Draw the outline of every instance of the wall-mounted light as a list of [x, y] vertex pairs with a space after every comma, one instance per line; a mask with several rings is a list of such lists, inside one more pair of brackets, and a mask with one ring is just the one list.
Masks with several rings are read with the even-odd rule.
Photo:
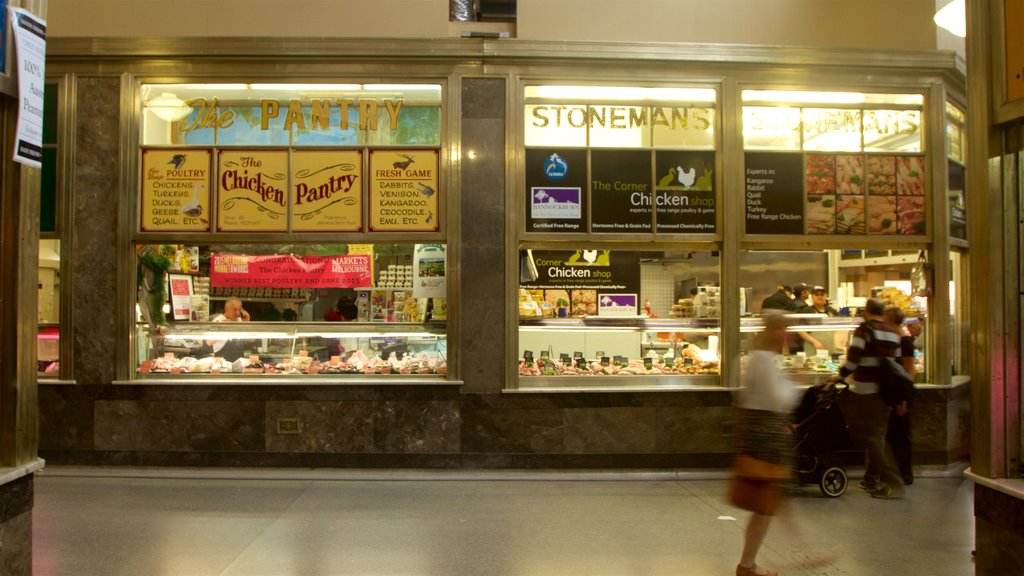
[[953, 0], [937, 11], [933, 19], [938, 26], [961, 38], [966, 38], [966, 5], [965, 0]]
[[171, 122], [182, 119], [190, 113], [192, 109], [182, 100], [173, 94], [165, 92], [146, 103], [146, 107], [154, 113], [158, 117], [166, 121]]

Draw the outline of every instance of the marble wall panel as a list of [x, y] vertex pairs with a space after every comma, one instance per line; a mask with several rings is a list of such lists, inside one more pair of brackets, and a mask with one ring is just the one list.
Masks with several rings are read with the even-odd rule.
[[98, 450], [180, 451], [262, 451], [265, 447], [264, 435], [265, 419], [263, 402], [144, 402], [115, 400], [97, 402], [95, 408], [96, 431], [95, 444]]
[[72, 221], [66, 229], [73, 231], [75, 256], [72, 263], [72, 273], [74, 320], [72, 327], [75, 378], [81, 384], [109, 384], [115, 377], [115, 359], [118, 345], [116, 323], [124, 311], [116, 311], [116, 262], [118, 199], [122, 192], [119, 178], [120, 140], [120, 77], [79, 77], [76, 84], [73, 200], [74, 206]]
[[[368, 452], [373, 451], [373, 417], [375, 406], [374, 402], [354, 401], [332, 401], [326, 402], [288, 401], [284, 402], [268, 402], [266, 410], [266, 449], [270, 452], [308, 452], [313, 453]], [[279, 418], [297, 418], [300, 423], [300, 434], [277, 434], [277, 423]]]
[[979, 576], [1001, 576], [1013, 574], [1024, 574], [1024, 501], [981, 485], [975, 484], [975, 547], [976, 551], [975, 574]]
[[0, 574], [7, 575], [32, 574], [32, 511], [34, 500], [34, 475], [31, 474], [0, 485]]
[[715, 453], [728, 454], [734, 450], [730, 432], [732, 428], [734, 411], [733, 407], [710, 407], [698, 409], [671, 407], [656, 408], [657, 451], [661, 453]]
[[656, 448], [656, 408], [643, 408], [621, 407], [619, 408], [574, 408], [565, 410], [565, 451], [569, 453], [653, 453]]
[[0, 549], [0, 574], [9, 575], [29, 575], [33, 573], [32, 557], [33, 553], [32, 520], [32, 513], [29, 511], [14, 517], [0, 524], [0, 541], [3, 545]]
[[467, 392], [496, 393], [504, 387], [507, 348], [504, 341], [506, 304], [504, 300], [505, 278], [505, 169], [507, 160], [505, 114], [505, 81], [501, 79], [467, 79], [462, 82], [462, 114], [460, 191], [461, 227], [459, 291], [461, 334], [459, 341], [459, 373], [464, 382], [463, 390]]
[[401, 402], [385, 401], [378, 404], [374, 419], [374, 447], [376, 451], [393, 453], [459, 453], [459, 448], [461, 423], [459, 405], [457, 401], [419, 401]]
[[564, 448], [564, 411], [560, 409], [484, 409], [468, 408], [464, 404], [462, 414], [462, 427], [461, 450], [467, 453], [561, 453]]
[[39, 405], [40, 450], [90, 450], [94, 448], [93, 438], [94, 424], [93, 417], [94, 400], [66, 400], [56, 397], [43, 398], [41, 394]]

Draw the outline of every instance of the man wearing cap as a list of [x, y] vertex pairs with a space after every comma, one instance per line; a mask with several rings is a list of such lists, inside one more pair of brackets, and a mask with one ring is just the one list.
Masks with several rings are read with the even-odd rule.
[[[834, 317], [839, 316], [838, 311], [832, 307], [828, 305], [827, 292], [823, 286], [815, 286], [810, 289], [812, 301], [810, 305], [800, 311], [803, 313], [823, 314], [829, 317]], [[827, 346], [807, 332], [800, 332], [799, 334], [804, 341], [812, 345], [817, 350], [829, 348], [829, 349], [841, 347], [833, 341], [836, 335], [829, 332], [824, 333], [832, 346]]]
[[808, 313], [806, 309], [808, 305], [806, 301], [810, 294], [810, 286], [802, 283], [799, 283], [794, 286], [793, 293], [793, 299], [790, 304], [789, 311], [799, 313]]
[[824, 314], [829, 317], [835, 317], [839, 315], [838, 311], [829, 305], [826, 289], [822, 286], [814, 286], [811, 290], [811, 296], [812, 300], [810, 308], [807, 312], [811, 313]]

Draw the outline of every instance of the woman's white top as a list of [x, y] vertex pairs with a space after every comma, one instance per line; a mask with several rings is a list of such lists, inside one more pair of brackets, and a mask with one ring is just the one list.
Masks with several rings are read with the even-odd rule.
[[793, 382], [784, 376], [778, 367], [777, 360], [778, 353], [772, 351], [756, 350], [749, 353], [747, 358], [746, 367], [742, 375], [742, 386], [739, 391], [737, 404], [740, 408], [778, 412], [790, 412], [795, 406], [798, 400], [798, 394]]

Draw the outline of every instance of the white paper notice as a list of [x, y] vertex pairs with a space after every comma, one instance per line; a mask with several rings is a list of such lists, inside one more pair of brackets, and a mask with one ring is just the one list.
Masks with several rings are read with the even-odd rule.
[[413, 295], [417, 298], [447, 298], [446, 271], [446, 244], [417, 244], [414, 249], [413, 270]]
[[19, 108], [13, 161], [41, 168], [44, 94], [44, 81], [46, 42], [46, 23], [25, 10], [20, 8], [11, 7], [10, 11], [16, 51], [16, 61], [19, 90]]

